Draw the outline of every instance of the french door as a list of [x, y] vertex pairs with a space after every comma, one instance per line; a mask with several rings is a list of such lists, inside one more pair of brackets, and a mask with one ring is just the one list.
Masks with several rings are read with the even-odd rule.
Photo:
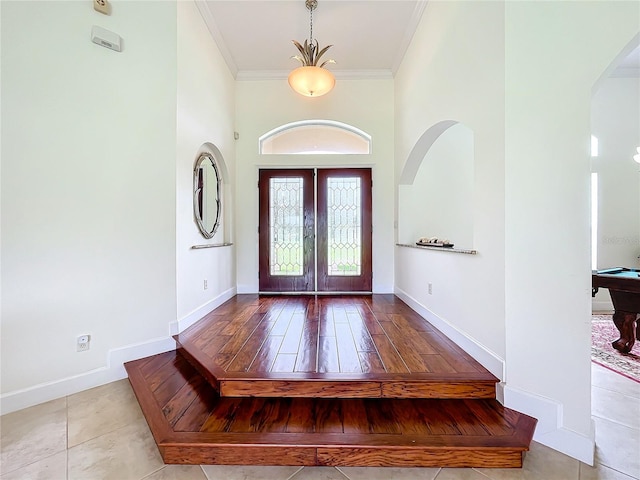
[[370, 292], [372, 287], [371, 190], [371, 169], [265, 169], [259, 171], [259, 291], [264, 292]]

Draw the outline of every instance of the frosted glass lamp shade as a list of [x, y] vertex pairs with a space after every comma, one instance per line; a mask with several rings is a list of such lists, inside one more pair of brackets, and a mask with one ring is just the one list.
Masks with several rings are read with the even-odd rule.
[[637, 147], [637, 154], [632, 158], [638, 163], [640, 163], [640, 147]]
[[302, 66], [292, 71], [288, 78], [288, 82], [291, 88], [302, 95], [313, 97], [321, 96], [332, 90], [335, 84], [335, 79], [332, 73], [328, 70], [315, 66]]

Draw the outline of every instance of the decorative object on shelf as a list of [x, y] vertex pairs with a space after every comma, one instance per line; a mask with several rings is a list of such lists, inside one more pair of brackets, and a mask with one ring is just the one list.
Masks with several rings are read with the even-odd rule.
[[288, 82], [292, 89], [298, 93], [311, 97], [315, 97], [324, 95], [333, 89], [335, 83], [335, 79], [332, 73], [323, 67], [328, 64], [336, 62], [331, 59], [327, 60], [318, 65], [320, 59], [332, 45], [320, 49], [318, 41], [313, 39], [313, 12], [317, 7], [317, 0], [306, 0], [305, 4], [310, 13], [310, 35], [303, 45], [293, 39], [293, 43], [301, 54], [290, 57], [299, 61], [301, 66], [292, 71], [288, 78]]
[[640, 147], [637, 147], [637, 154], [633, 156], [634, 161], [638, 163], [640, 163]]
[[221, 210], [221, 177], [217, 162], [213, 155], [209, 153], [201, 153], [196, 161], [194, 168], [194, 195], [193, 199], [195, 220], [202, 235], [208, 239], [212, 238], [215, 234], [220, 224]]
[[438, 247], [451, 248], [455, 245], [452, 243], [450, 243], [449, 239], [436, 237], [421, 237], [416, 243], [416, 245], [421, 246]]

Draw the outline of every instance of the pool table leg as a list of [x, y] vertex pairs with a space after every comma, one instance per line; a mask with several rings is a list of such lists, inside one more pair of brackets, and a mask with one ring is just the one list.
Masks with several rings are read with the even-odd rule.
[[635, 313], [620, 311], [616, 310], [613, 316], [614, 323], [620, 334], [620, 338], [612, 343], [612, 346], [617, 350], [623, 353], [629, 353], [634, 345], [636, 336], [639, 332], [635, 331], [640, 328], [640, 324], [636, 328], [636, 318], [637, 314]]

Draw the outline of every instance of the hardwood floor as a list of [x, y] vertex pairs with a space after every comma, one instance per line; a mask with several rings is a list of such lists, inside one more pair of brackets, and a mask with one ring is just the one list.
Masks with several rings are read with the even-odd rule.
[[261, 297], [248, 295], [236, 297], [175, 338], [181, 351], [224, 396], [300, 396], [358, 398], [385, 397], [426, 398], [494, 398], [497, 379], [459, 348], [393, 295], [334, 297]]
[[130, 381], [165, 462], [191, 464], [245, 464], [268, 465], [505, 467], [521, 467], [523, 453], [528, 450], [537, 420], [504, 407], [494, 397], [497, 379], [393, 295], [345, 297], [269, 297], [240, 294], [176, 337], [179, 349], [125, 364]]
[[493, 399], [474, 400], [400, 399], [375, 398], [369, 399], [265, 397], [221, 397], [181, 355], [174, 351], [126, 364], [130, 379], [165, 462], [196, 464], [218, 463], [225, 464], [367, 466], [453, 466], [521, 467], [522, 454], [529, 446], [536, 420], [503, 407]]

